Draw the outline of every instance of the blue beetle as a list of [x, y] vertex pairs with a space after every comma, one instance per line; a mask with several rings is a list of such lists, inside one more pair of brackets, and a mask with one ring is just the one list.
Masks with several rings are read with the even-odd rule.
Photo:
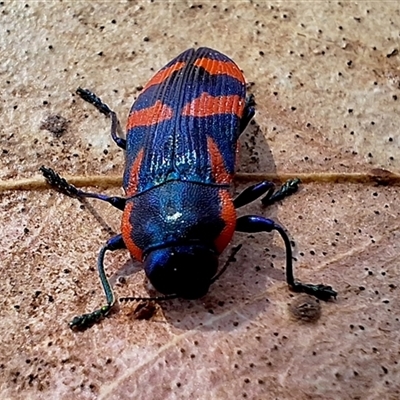
[[223, 270], [218, 271], [218, 257], [228, 245], [235, 231], [252, 233], [278, 231], [285, 243], [287, 284], [295, 291], [308, 293], [326, 301], [337, 294], [330, 286], [305, 284], [294, 280], [291, 245], [285, 230], [272, 220], [256, 215], [236, 217], [236, 209], [264, 195], [263, 203], [268, 204], [281, 199], [297, 190], [299, 180], [290, 180], [274, 193], [274, 185], [267, 181], [250, 186], [235, 199], [231, 197], [230, 188], [234, 175], [238, 138], [255, 114], [253, 97], [246, 97], [246, 86], [243, 74], [231, 59], [217, 51], [208, 48], [188, 49], [179, 55], [154, 75], [141, 92], [131, 109], [128, 120], [125, 140], [116, 114], [92, 92], [78, 88], [77, 93], [111, 119], [111, 135], [116, 144], [126, 151], [126, 158], [123, 185], [126, 197], [111, 197], [100, 194], [85, 192], [74, 187], [49, 168], [41, 167], [41, 172], [54, 188], [67, 195], [80, 198], [89, 197], [105, 201], [123, 211], [120, 234], [108, 240], [99, 253], [98, 270], [108, 304], [93, 312], [76, 317], [70, 323], [71, 328], [85, 328], [109, 314], [115, 300], [114, 295], [106, 276], [103, 263], [106, 251], [127, 248], [134, 259], [143, 263], [145, 273], [154, 287], [165, 296], [161, 299], [179, 297], [189, 299], [200, 298], [208, 292], [210, 286], [221, 274]]

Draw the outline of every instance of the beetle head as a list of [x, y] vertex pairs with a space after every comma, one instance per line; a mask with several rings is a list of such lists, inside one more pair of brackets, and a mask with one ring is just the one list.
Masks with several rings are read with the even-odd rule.
[[216, 273], [218, 268], [218, 257], [214, 252], [205, 246], [197, 245], [183, 245], [157, 249], [150, 252], [147, 256], [144, 262], [145, 271], [148, 278], [156, 290], [166, 295], [171, 294], [175, 294], [179, 297], [189, 299], [196, 299], [202, 297], [207, 293], [213, 277]]

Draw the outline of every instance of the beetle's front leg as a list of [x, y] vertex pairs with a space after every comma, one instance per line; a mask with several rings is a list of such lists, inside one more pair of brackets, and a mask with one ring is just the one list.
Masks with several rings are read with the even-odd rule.
[[115, 298], [104, 269], [104, 257], [106, 252], [125, 248], [125, 243], [123, 242], [122, 235], [120, 234], [109, 239], [100, 251], [97, 264], [99, 276], [106, 298], [107, 304], [96, 310], [90, 313], [77, 316], [69, 323], [71, 329], [83, 330], [88, 328], [108, 315], [112, 308], [115, 302]]
[[113, 196], [108, 196], [100, 194], [88, 192], [85, 192], [77, 188], [59, 175], [53, 170], [49, 168], [43, 166], [39, 169], [45, 178], [48, 184], [52, 186], [54, 189], [63, 194], [73, 198], [93, 198], [101, 200], [107, 202], [117, 208], [123, 211], [125, 207], [126, 199], [121, 197]]
[[264, 217], [252, 215], [246, 215], [248, 216], [243, 216], [237, 219], [236, 226], [236, 231], [249, 233], [268, 232], [275, 230], [279, 233], [285, 243], [286, 255], [286, 279], [288, 284], [291, 289], [297, 292], [303, 292], [311, 295], [326, 301], [332, 297], [336, 298], [337, 294], [332, 288], [333, 287], [320, 284], [317, 285], [313, 284], [305, 284], [295, 280], [293, 272], [293, 268], [291, 244], [288, 236], [284, 229], [280, 225], [275, 223], [273, 220], [264, 218]]

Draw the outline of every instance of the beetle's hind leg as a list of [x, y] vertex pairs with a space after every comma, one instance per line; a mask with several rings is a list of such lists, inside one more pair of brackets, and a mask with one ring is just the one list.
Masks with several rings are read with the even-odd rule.
[[272, 204], [285, 198], [295, 193], [298, 189], [301, 182], [299, 178], [294, 178], [296, 179], [291, 179], [286, 181], [278, 190], [274, 191], [270, 191], [263, 197], [261, 201], [263, 206], [267, 206]]
[[[266, 192], [268, 192], [261, 201], [264, 206], [270, 205], [294, 193], [298, 190], [300, 179], [296, 178], [284, 183], [278, 190], [274, 191], [274, 184], [271, 182], [265, 181], [252, 186], [247, 189], [239, 195], [240, 199], [240, 203], [248, 197], [250, 200], [236, 207], [237, 208], [249, 203], [261, 196]], [[244, 110], [242, 118], [240, 122], [239, 136], [243, 133], [255, 114], [255, 108], [256, 102], [253, 94], [249, 94], [246, 98]], [[262, 192], [264, 187], [266, 191]]]
[[244, 111], [243, 110], [243, 115], [240, 122], [239, 135], [240, 136], [244, 131], [254, 116], [255, 114], [255, 105], [256, 105], [253, 94], [251, 94], [246, 97]]
[[59, 175], [53, 169], [42, 166], [39, 170], [43, 175], [50, 186], [54, 189], [63, 194], [73, 198], [83, 199], [84, 198], [93, 198], [101, 200], [107, 202], [117, 208], [123, 211], [125, 207], [126, 199], [121, 197], [113, 196], [109, 196], [96, 193], [85, 192], [77, 188]]
[[297, 191], [300, 179], [296, 178], [296, 179], [289, 180], [284, 184], [277, 190], [275, 191], [275, 186], [273, 182], [267, 181], [263, 181], [256, 184], [250, 186], [243, 190], [234, 200], [234, 204], [235, 208], [239, 208], [254, 201], [265, 194], [265, 195], [261, 201], [264, 206], [270, 205], [277, 201], [289, 196]]
[[123, 249], [126, 247], [121, 234], [119, 234], [109, 239], [100, 251], [97, 264], [99, 276], [106, 298], [107, 304], [96, 310], [90, 313], [77, 316], [69, 323], [70, 329], [83, 330], [89, 328], [95, 323], [106, 317], [110, 312], [115, 302], [114, 294], [106, 275], [104, 268], [104, 256], [107, 251], [114, 251], [119, 249]]
[[93, 105], [97, 108], [99, 112], [111, 118], [111, 135], [113, 139], [117, 146], [125, 150], [126, 148], [126, 140], [120, 136], [124, 136], [120, 123], [115, 112], [110, 109], [106, 103], [105, 103], [97, 96], [92, 92], [86, 89], [79, 88], [75, 91], [82, 99]]
[[286, 255], [286, 277], [287, 283], [291, 289], [297, 292], [303, 292], [326, 301], [330, 299], [331, 297], [336, 298], [337, 294], [335, 290], [330, 286], [319, 284], [309, 284], [300, 282], [294, 279], [291, 244], [288, 236], [283, 228], [272, 220], [260, 216], [252, 215], [246, 215], [237, 219], [236, 224], [236, 231], [249, 233], [268, 232], [277, 231], [280, 235], [285, 243]]
[[254, 201], [266, 193], [268, 194], [264, 197], [270, 196], [273, 194], [275, 186], [273, 182], [263, 181], [256, 184], [250, 186], [245, 189], [235, 198], [233, 202], [235, 208], [239, 208], [250, 203]]

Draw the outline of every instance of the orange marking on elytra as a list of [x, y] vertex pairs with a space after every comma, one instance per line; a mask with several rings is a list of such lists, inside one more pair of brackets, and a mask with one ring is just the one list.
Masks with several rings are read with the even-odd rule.
[[135, 244], [132, 237], [132, 233], [134, 228], [130, 222], [130, 218], [133, 208], [133, 201], [128, 201], [125, 207], [122, 218], [121, 227], [121, 232], [123, 240], [128, 250], [133, 257], [138, 261], [142, 261], [143, 254], [141, 249]]
[[244, 84], [245, 80], [243, 74], [237, 66], [231, 61], [222, 61], [214, 60], [207, 58], [198, 58], [194, 63], [195, 66], [201, 67], [206, 70], [209, 74], [214, 75], [227, 75], [232, 77], [238, 80]]
[[219, 254], [225, 249], [231, 240], [233, 236], [235, 230], [236, 224], [236, 211], [231, 197], [228, 190], [221, 190], [219, 194], [221, 207], [221, 212], [220, 216], [225, 223], [225, 226], [219, 236], [215, 239], [214, 244]]
[[218, 96], [214, 97], [204, 91], [199, 97], [188, 103], [183, 107], [182, 115], [198, 117], [204, 117], [222, 114], [236, 114], [239, 118], [243, 116], [244, 103], [243, 99], [238, 95]]
[[207, 142], [208, 152], [210, 156], [211, 166], [213, 175], [216, 183], [219, 184], [229, 184], [232, 180], [232, 176], [228, 172], [225, 167], [223, 158], [219, 149], [217, 145], [211, 137], [207, 137]]
[[160, 84], [167, 80], [174, 72], [179, 70], [183, 68], [186, 63], [184, 62], [178, 62], [168, 67], [157, 72], [150, 80], [145, 86], [142, 91], [142, 93], [146, 90], [151, 86], [155, 85]]
[[156, 124], [163, 121], [171, 119], [173, 115], [173, 111], [172, 108], [164, 104], [158, 99], [153, 106], [143, 109], [133, 111], [129, 116], [127, 123], [127, 130], [140, 126], [147, 126]]
[[130, 169], [129, 181], [128, 186], [126, 190], [126, 195], [130, 197], [131, 196], [135, 195], [138, 187], [139, 174], [141, 165], [143, 158], [144, 153], [143, 148], [138, 154]]

